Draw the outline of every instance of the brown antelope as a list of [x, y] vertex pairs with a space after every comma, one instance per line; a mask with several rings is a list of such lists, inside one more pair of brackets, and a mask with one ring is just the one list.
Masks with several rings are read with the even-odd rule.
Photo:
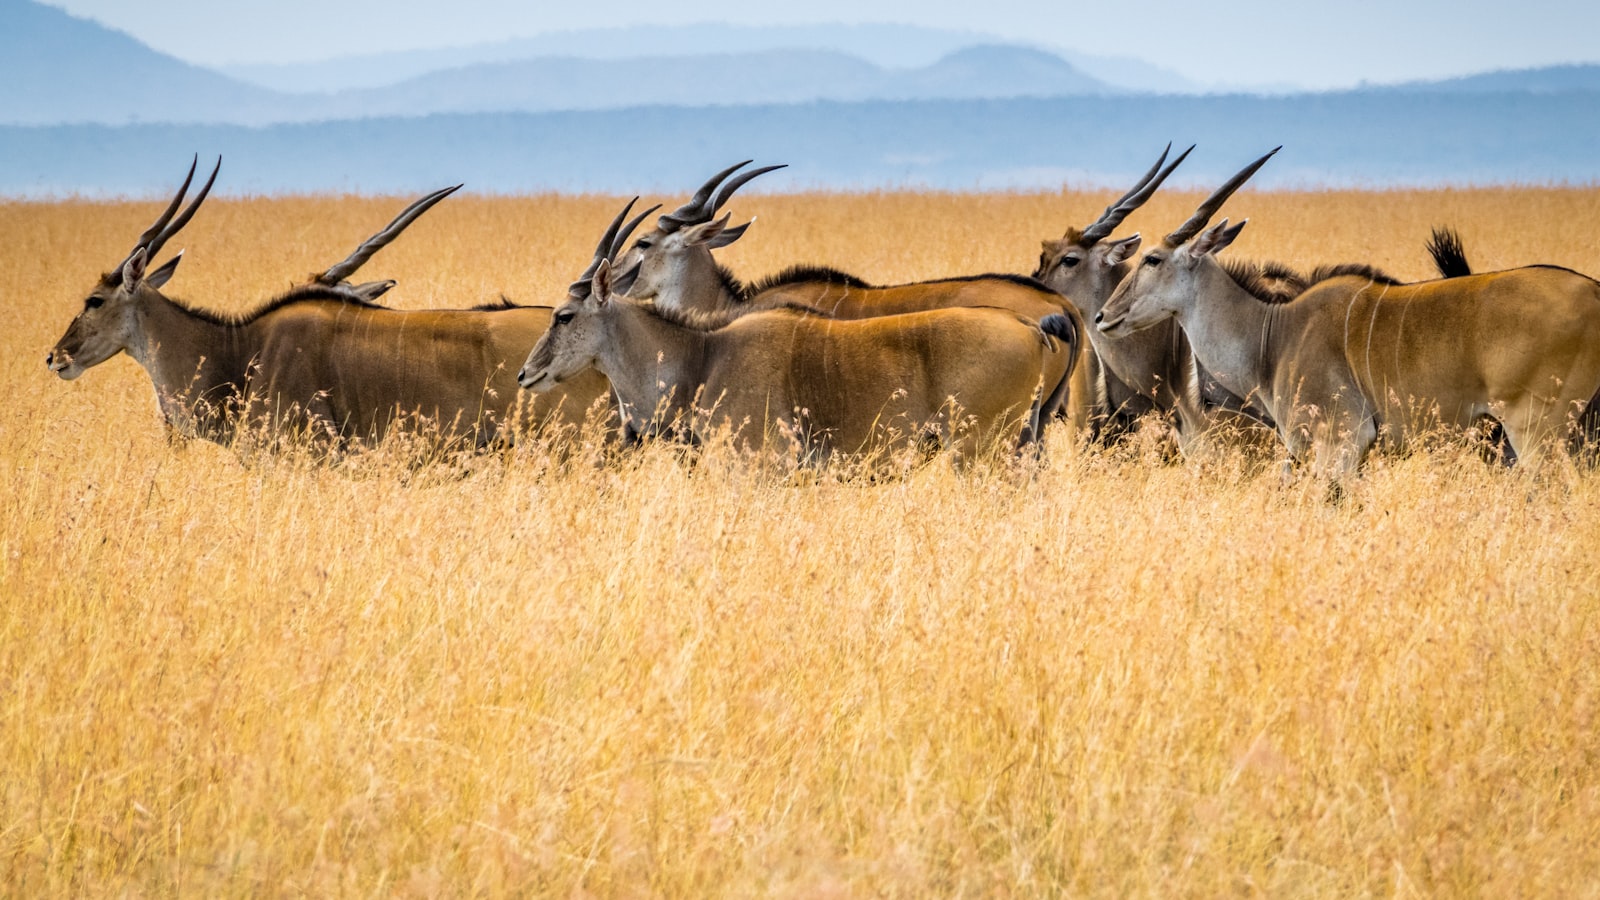
[[1133, 333], [1172, 317], [1184, 329], [1199, 360], [1232, 392], [1262, 401], [1293, 457], [1310, 459], [1314, 474], [1342, 479], [1355, 473], [1377, 439], [1399, 446], [1436, 424], [1473, 429], [1484, 416], [1498, 420], [1516, 456], [1525, 463], [1552, 439], [1568, 432], [1578, 414], [1591, 430], [1600, 386], [1600, 283], [1569, 270], [1544, 265], [1402, 285], [1363, 265], [1336, 267], [1313, 274], [1306, 289], [1286, 301], [1215, 257], [1238, 237], [1245, 223], [1207, 225], [1226, 199], [1271, 156], [1270, 152], [1243, 170], [1208, 199], [1191, 218], [1149, 252], [1113, 296], [1095, 324], [1108, 335]]
[[[684, 206], [659, 218], [657, 228], [639, 237], [614, 265], [619, 289], [633, 299], [652, 301], [658, 309], [730, 315], [771, 308], [815, 308], [836, 319], [857, 319], [957, 307], [993, 307], [1006, 309], [1039, 323], [1051, 315], [1067, 319], [1052, 326], [1068, 343], [1075, 361], [1044, 402], [1048, 417], [1061, 408], [1069, 393], [1079, 403], [1088, 399], [1088, 382], [1076, 358], [1085, 350], [1079, 311], [1049, 288], [1029, 278], [1006, 274], [972, 276], [892, 286], [874, 286], [850, 275], [824, 267], [798, 266], [748, 286], [716, 262], [710, 252], [742, 238], [751, 223], [729, 228], [729, 215], [717, 216], [732, 194], [755, 177], [783, 166], [765, 167], [741, 174], [721, 185], [747, 161], [713, 175]], [[1087, 418], [1086, 408], [1074, 417], [1081, 426]]]
[[[624, 417], [639, 431], [679, 431], [695, 442], [725, 428], [739, 446], [800, 448], [802, 459], [887, 450], [932, 440], [967, 459], [986, 449], [1026, 442], [1038, 433], [1041, 386], [1070, 363], [1070, 353], [1038, 324], [1007, 310], [980, 307], [935, 310], [858, 320], [839, 321], [809, 308], [776, 308], [743, 315], [696, 313], [618, 298], [613, 293], [608, 265], [602, 264], [593, 278], [592, 294], [564, 302], [519, 374], [519, 384], [534, 391], [550, 391], [594, 367], [610, 378]], [[1057, 315], [1042, 327], [1062, 333], [1067, 320]]]
[[[1201, 402], [1191, 400], [1192, 358], [1181, 331], [1174, 325], [1158, 326], [1131, 337], [1115, 341], [1092, 329], [1088, 335], [1092, 351], [1086, 361], [1086, 379], [1093, 389], [1091, 435], [1095, 439], [1111, 438], [1129, 429], [1133, 422], [1149, 412], [1177, 413], [1179, 435], [1193, 435], [1202, 428]], [[1082, 229], [1069, 227], [1061, 239], [1042, 241], [1042, 251], [1033, 278], [1066, 297], [1087, 320], [1098, 314], [1129, 268], [1127, 261], [1138, 249], [1141, 239], [1138, 234], [1114, 241], [1106, 240], [1129, 214], [1140, 208], [1193, 149], [1193, 145], [1163, 169], [1171, 148], [1170, 143], [1159, 159], [1131, 189], [1104, 210], [1099, 219]]]
[[[448, 439], [462, 438], [478, 444], [511, 436], [510, 424], [581, 423], [592, 403], [608, 396], [608, 387], [598, 374], [581, 377], [519, 412], [513, 369], [548, 326], [551, 308], [502, 305], [471, 310], [397, 311], [371, 302], [373, 285], [351, 287], [344, 280], [449, 190], [420, 199], [343, 262], [300, 286], [243, 315], [222, 315], [167, 298], [160, 290], [172, 276], [181, 255], [153, 270], [148, 266], [165, 243], [188, 222], [208, 194], [218, 172], [176, 219], [194, 174], [194, 166], [170, 204], [119, 265], [99, 280], [47, 359], [49, 369], [68, 381], [124, 350], [147, 370], [171, 433], [227, 442], [241, 421], [287, 431], [307, 430], [318, 440], [378, 439], [397, 423], [421, 417], [434, 423]], [[603, 243], [609, 253], [621, 216]]]
[[[1169, 322], [1115, 340], [1092, 328], [1088, 334], [1093, 351], [1090, 381], [1095, 390], [1093, 435], [1110, 441], [1130, 431], [1137, 420], [1152, 411], [1173, 418], [1180, 446], [1188, 453], [1199, 449], [1196, 442], [1222, 422], [1248, 426], [1260, 415], [1243, 400], [1225, 389], [1196, 362], [1181, 329]], [[1099, 314], [1111, 295], [1131, 269], [1128, 262], [1143, 241], [1138, 233], [1114, 242], [1105, 240], [1128, 215], [1142, 206], [1195, 147], [1191, 146], [1164, 168], [1171, 144], [1135, 186], [1104, 211], [1099, 219], [1082, 229], [1069, 228], [1060, 240], [1044, 240], [1035, 278], [1066, 296], [1088, 320]]]

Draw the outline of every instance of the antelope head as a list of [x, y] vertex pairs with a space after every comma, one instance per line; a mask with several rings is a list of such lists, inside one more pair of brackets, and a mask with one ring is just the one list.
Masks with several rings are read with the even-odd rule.
[[1086, 319], [1099, 313], [1112, 292], [1128, 273], [1128, 261], [1138, 250], [1142, 238], [1137, 234], [1115, 241], [1106, 240], [1127, 216], [1144, 204], [1192, 150], [1192, 145], [1163, 169], [1171, 149], [1170, 143], [1159, 159], [1129, 191], [1108, 207], [1096, 221], [1081, 229], [1069, 228], [1061, 239], [1044, 241], [1038, 267], [1033, 277], [1069, 299]]
[[591, 275], [587, 291], [581, 297], [569, 294], [568, 299], [553, 314], [550, 326], [534, 347], [518, 375], [518, 383], [524, 388], [540, 393], [553, 389], [564, 380], [597, 365], [606, 340], [602, 317], [616, 303], [609, 262], [601, 260]]
[[752, 222], [729, 228], [730, 215], [716, 216], [738, 189], [760, 175], [786, 167], [782, 165], [764, 167], [742, 173], [723, 184], [734, 172], [752, 162], [747, 160], [718, 173], [705, 183], [688, 202], [674, 211], [660, 217], [655, 228], [641, 235], [625, 253], [614, 258], [613, 271], [622, 274], [618, 279], [619, 289], [636, 299], [677, 298], [694, 288], [696, 279], [715, 277], [715, 264], [710, 251], [732, 244], [744, 235]]
[[637, 273], [637, 269], [621, 278], [614, 278], [615, 268], [608, 263], [642, 221], [660, 206], [653, 206], [628, 220], [628, 216], [639, 197], [634, 197], [615, 217], [598, 243], [590, 265], [568, 288], [566, 300], [553, 314], [550, 327], [532, 351], [518, 375], [518, 382], [524, 387], [540, 392], [549, 390], [562, 380], [593, 365], [598, 357], [598, 343], [591, 349], [595, 351], [570, 370], [565, 365], [574, 354], [563, 351], [561, 366], [553, 364], [559, 338], [560, 346], [570, 348], [575, 332], [582, 332], [584, 327], [572, 328], [573, 322], [583, 310], [610, 303], [615, 292], [622, 291]]
[[178, 214], [194, 176], [197, 164], [197, 156], [183, 183], [164, 212], [139, 238], [126, 258], [102, 277], [86, 298], [83, 307], [47, 357], [48, 368], [66, 380], [73, 380], [85, 371], [124, 351], [140, 354], [138, 314], [141, 302], [152, 295], [159, 297], [161, 288], [170, 280], [182, 258], [182, 252], [152, 271], [148, 265], [167, 241], [188, 223], [208, 194], [220, 169], [220, 158], [210, 177], [193, 201]]
[[1118, 286], [1105, 306], [1093, 319], [1099, 332], [1113, 336], [1131, 334], [1177, 315], [1191, 304], [1199, 289], [1199, 281], [1210, 267], [1218, 267], [1215, 255], [1228, 247], [1242, 231], [1248, 220], [1231, 226], [1226, 218], [1214, 225], [1208, 224], [1226, 200], [1278, 151], [1280, 146], [1251, 163], [1211, 195], [1184, 224], [1163, 239], [1161, 244], [1144, 254], [1132, 273]]

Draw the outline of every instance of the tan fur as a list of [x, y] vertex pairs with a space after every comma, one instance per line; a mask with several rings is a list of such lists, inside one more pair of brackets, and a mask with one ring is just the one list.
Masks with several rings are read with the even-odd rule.
[[[1314, 285], [1288, 303], [1269, 304], [1253, 296], [1225, 271], [1207, 248], [1162, 246], [1160, 265], [1141, 269], [1121, 287], [1105, 312], [1109, 328], [1128, 331], [1173, 316], [1189, 335], [1197, 357], [1232, 389], [1260, 399], [1278, 424], [1280, 435], [1295, 458], [1309, 458], [1316, 474], [1337, 477], [1353, 474], [1378, 438], [1402, 446], [1423, 430], [1437, 426], [1473, 428], [1484, 415], [1499, 419], [1520, 461], [1535, 459], [1553, 439], [1563, 436], [1600, 390], [1600, 284], [1578, 273], [1543, 266], [1411, 284], [1395, 284], [1360, 275], [1341, 275]], [[1226, 221], [1195, 240], [1200, 244], [1226, 226]]]
[[979, 278], [935, 281], [888, 287], [859, 287], [812, 282], [783, 285], [758, 294], [750, 302], [753, 307], [766, 308], [781, 304], [804, 304], [813, 306], [838, 319], [856, 319], [962, 307], [989, 307], [1009, 310], [1035, 323], [1054, 313], [1070, 317], [1077, 337], [1070, 372], [1050, 373], [1057, 380], [1048, 386], [1053, 390], [1062, 376], [1070, 377], [1065, 389], [1066, 417], [1080, 434], [1088, 427], [1093, 392], [1092, 385], [1093, 369], [1086, 358], [1091, 355], [1081, 315], [1074, 306], [1048, 290], [1000, 278]]
[[773, 286], [751, 296], [716, 265], [710, 250], [719, 232], [715, 223], [670, 233], [649, 233], [639, 239], [617, 262], [616, 271], [640, 270], [630, 296], [651, 300], [660, 307], [732, 315], [793, 305], [816, 307], [837, 319], [855, 319], [961, 307], [993, 307], [1011, 310], [1036, 322], [1051, 314], [1066, 315], [1073, 323], [1075, 335], [1071, 361], [1061, 367], [1061, 381], [1047, 386], [1048, 418], [1065, 402], [1069, 418], [1079, 430], [1087, 427], [1092, 394], [1091, 369], [1079, 360], [1088, 354], [1082, 316], [1070, 303], [1043, 286], [999, 276], [939, 280], [887, 287], [854, 285], [824, 278], [808, 279]]
[[[1206, 429], [1202, 402], [1188, 391], [1191, 353], [1177, 326], [1167, 325], [1114, 341], [1095, 331], [1088, 331], [1083, 352], [1090, 357], [1082, 367], [1099, 389], [1073, 406], [1083, 408], [1082, 416], [1095, 418], [1094, 432], [1112, 438], [1147, 413], [1158, 412], [1176, 416], [1180, 438], [1189, 439]], [[1128, 265], [1118, 255], [1122, 241], [1085, 242], [1081, 229], [1069, 228], [1062, 240], [1046, 242], [1034, 277], [1065, 297], [1090, 322], [1128, 273]]]
[[545, 390], [593, 364], [611, 378], [626, 415], [639, 431], [664, 425], [662, 419], [675, 420], [699, 439], [726, 428], [740, 444], [758, 448], [797, 445], [806, 456], [893, 449], [931, 438], [967, 457], [997, 446], [1014, 446], [1025, 428], [1037, 426], [1040, 384], [1070, 364], [1070, 352], [1043, 334], [1034, 323], [1006, 309], [956, 308], [854, 320], [838, 320], [784, 310], [751, 313], [720, 329], [697, 331], [630, 301], [586, 299], [569, 302], [557, 315], [574, 312], [573, 321], [553, 328], [535, 349], [521, 375], [524, 386]]
[[442, 427], [443, 436], [481, 443], [511, 435], [503, 430], [514, 422], [519, 429], [542, 423], [580, 424], [591, 403], [607, 394], [604, 379], [592, 373], [519, 412], [514, 366], [547, 328], [552, 310], [539, 307], [478, 311], [398, 311], [321, 294], [272, 305], [259, 315], [235, 321], [197, 313], [142, 282], [133, 288], [99, 286], [100, 307], [87, 308], [73, 320], [52, 354], [52, 367], [68, 379], [120, 352], [127, 351], [149, 372], [167, 422], [180, 431], [220, 441], [230, 438], [240, 413], [248, 411], [250, 423], [347, 439], [380, 439], [400, 420], [419, 415]]

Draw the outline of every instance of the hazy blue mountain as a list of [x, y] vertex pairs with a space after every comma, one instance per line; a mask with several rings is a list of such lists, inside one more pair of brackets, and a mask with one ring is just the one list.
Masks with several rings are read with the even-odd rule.
[[19, 124], [167, 122], [260, 125], [285, 122], [458, 113], [606, 109], [642, 105], [740, 105], [842, 100], [1057, 96], [1114, 91], [1051, 53], [1013, 45], [971, 45], [916, 68], [889, 68], [838, 51], [772, 50], [735, 54], [710, 53], [603, 60], [550, 56], [445, 69], [383, 87], [324, 94], [288, 94], [241, 83], [152, 51], [126, 35], [26, 0], [0, 0], [0, 78], [23, 89], [0, 92], [0, 123]]
[[157, 52], [124, 33], [70, 15], [58, 9], [23, 0], [0, 0], [0, 122], [27, 124], [70, 122], [103, 122], [231, 120], [230, 111], [278, 102], [275, 94]]
[[326, 104], [327, 119], [454, 112], [543, 111], [570, 109], [604, 109], [663, 104], [673, 105], [783, 103], [829, 98], [860, 99], [882, 81], [883, 69], [845, 54], [817, 51], [773, 51], [759, 54], [634, 59], [611, 61], [552, 57], [470, 66], [431, 73], [396, 85], [335, 95]]
[[1600, 64], [1573, 64], [1517, 70], [1503, 70], [1441, 80], [1412, 82], [1391, 86], [1390, 89], [1417, 92], [1483, 93], [1517, 92], [1544, 93], [1568, 91], [1600, 91]]
[[[0, 0], [0, 85], [0, 195], [163, 193], [192, 152], [225, 155], [223, 189], [231, 193], [328, 190], [410, 193], [463, 179], [479, 191], [581, 190], [678, 192], [730, 160], [752, 157], [794, 166], [763, 181], [775, 188], [913, 186], [965, 189], [1119, 184], [1143, 170], [1153, 151], [1169, 140], [1202, 145], [1177, 178], [1207, 184], [1262, 150], [1283, 142], [1287, 150], [1256, 181], [1265, 186], [1600, 182], [1600, 66], [1577, 66], [1499, 73], [1409, 87], [1272, 97], [1121, 94], [1052, 52], [972, 41], [974, 36], [915, 29], [923, 62], [895, 66], [829, 49], [717, 53], [707, 47], [740, 30], [657, 29], [656, 51], [692, 54], [608, 59], [541, 56], [434, 71], [398, 84], [335, 94], [286, 94], [246, 85], [149, 50], [126, 35], [25, 0]], [[644, 32], [610, 33], [612, 50], [639, 50]], [[894, 33], [869, 27], [854, 33], [862, 40]]]
[[1010, 45], [981, 45], [961, 49], [924, 68], [889, 74], [893, 85], [878, 96], [897, 99], [1040, 97], [1119, 93], [1109, 85], [1088, 76], [1060, 57], [1048, 52]]
[[247, 128], [232, 126], [0, 127], [0, 194], [42, 196], [68, 194], [165, 196], [193, 153], [223, 155], [222, 192], [347, 191], [412, 194], [459, 181], [478, 192], [593, 191], [680, 196], [717, 168], [746, 157], [792, 166], [762, 179], [766, 188], [922, 186], [959, 190], [1122, 185], [1140, 173], [1168, 140], [1200, 147], [1173, 179], [1174, 186], [1212, 186], [1259, 153], [1281, 143], [1285, 149], [1252, 182], [1261, 187], [1291, 187], [1600, 182], [1600, 93], [1499, 94], [1399, 93], [1366, 91], [1286, 97], [1090, 97], [1023, 100], [826, 103], [689, 109], [663, 106], [609, 111], [430, 116]]
[[[236, 78], [281, 91], [325, 92], [382, 87], [447, 69], [549, 57], [610, 60], [645, 57], [745, 54], [784, 50], [830, 51], [849, 55], [884, 68], [921, 68], [964, 48], [1007, 43], [1002, 37], [978, 33], [892, 24], [789, 26], [745, 26], [709, 23], [677, 26], [649, 26], [571, 31], [472, 46], [358, 55], [310, 63], [233, 65], [220, 70]], [[1046, 48], [1094, 79], [1123, 89], [1165, 93], [1193, 92], [1199, 87], [1176, 73], [1132, 57], [1083, 53], [1057, 48]]]
[[963, 49], [923, 68], [890, 70], [845, 54], [823, 51], [776, 50], [759, 53], [605, 60], [546, 58], [471, 66], [432, 73], [389, 87], [346, 92], [324, 99], [317, 117], [329, 119], [456, 112], [500, 112], [622, 108], [643, 105], [744, 105], [839, 100], [970, 98], [1068, 95], [1113, 92], [1108, 86], [1085, 75], [1051, 54], [1013, 46], [985, 46]]

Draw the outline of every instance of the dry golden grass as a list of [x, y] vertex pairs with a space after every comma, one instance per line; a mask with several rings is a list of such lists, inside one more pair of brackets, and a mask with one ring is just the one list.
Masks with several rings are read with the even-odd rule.
[[[216, 445], [167, 446], [143, 370], [120, 357], [68, 385], [46, 373], [43, 358], [100, 270], [118, 261], [159, 204], [0, 204], [0, 595], [0, 886], [11, 895], [691, 895], [1600, 895], [1600, 478], [1556, 465], [1538, 478], [1489, 468], [1461, 449], [1374, 462], [1354, 502], [1339, 508], [1233, 459], [1208, 470], [1153, 464], [1137, 450], [1088, 454], [1055, 435], [1047, 465], [1030, 476], [929, 466], [889, 483], [780, 480], [712, 453], [692, 468], [658, 447], [604, 467], [554, 466], [536, 449], [417, 470], [378, 453], [329, 468], [292, 456], [248, 459]], [[881, 281], [1032, 267], [1039, 240], [1098, 214], [1106, 194], [745, 197], [735, 207], [762, 220], [726, 258], [747, 276], [799, 261], [829, 262]], [[1367, 259], [1413, 279], [1428, 273], [1421, 242], [1435, 222], [1460, 225], [1479, 269], [1543, 261], [1600, 273], [1600, 190], [1241, 194], [1229, 210], [1253, 221], [1233, 253], [1312, 263]], [[397, 306], [467, 305], [504, 291], [524, 303], [557, 300], [616, 206], [614, 198], [465, 199], [446, 201], [365, 273], [400, 278]], [[403, 199], [212, 200], [176, 245], [192, 247], [172, 293], [217, 307], [240, 310], [335, 260], [401, 206]], [[1198, 197], [1169, 193], [1128, 223], [1156, 236], [1186, 216]]]

